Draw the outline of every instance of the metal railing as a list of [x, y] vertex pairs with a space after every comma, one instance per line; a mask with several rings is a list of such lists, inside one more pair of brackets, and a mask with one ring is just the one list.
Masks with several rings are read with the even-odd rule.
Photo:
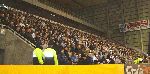
[[35, 48], [36, 46], [31, 42], [24, 37], [22, 36], [14, 30], [8, 26], [1, 24], [0, 23], [0, 27], [3, 29], [7, 29], [14, 33], [16, 35], [23, 40], [23, 41], [27, 43], [31, 46]]

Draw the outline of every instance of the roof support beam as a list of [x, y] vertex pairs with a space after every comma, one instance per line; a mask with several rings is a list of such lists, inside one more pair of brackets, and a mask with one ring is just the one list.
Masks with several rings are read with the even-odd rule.
[[73, 2], [78, 5], [82, 8], [84, 7], [84, 6], [75, 0], [70, 0]]

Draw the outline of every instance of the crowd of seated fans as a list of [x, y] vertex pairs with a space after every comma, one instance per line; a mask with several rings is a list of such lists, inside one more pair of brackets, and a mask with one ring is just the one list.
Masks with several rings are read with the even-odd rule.
[[[67, 65], [72, 64], [76, 65], [77, 64], [120, 64], [124, 63], [123, 64], [129, 63], [132, 64], [134, 59], [136, 59], [139, 55], [141, 58], [142, 54], [141, 54], [137, 51], [133, 49], [127, 48], [113, 42], [103, 37], [98, 36], [91, 34], [85, 32], [68, 26], [66, 26], [57, 22], [40, 17], [29, 13], [25, 12], [12, 8], [9, 7], [7, 10], [1, 10], [0, 15], [0, 23], [4, 24], [8, 26], [30, 41], [31, 42], [36, 45], [41, 45], [43, 49], [47, 48], [50, 45], [54, 46], [53, 47], [57, 52], [59, 63], [60, 64], [65, 64]], [[148, 59], [149, 58], [145, 57], [145, 62], [143, 63], [148, 63]]]

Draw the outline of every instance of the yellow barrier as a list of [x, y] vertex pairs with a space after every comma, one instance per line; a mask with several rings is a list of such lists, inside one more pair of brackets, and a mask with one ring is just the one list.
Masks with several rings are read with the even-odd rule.
[[57, 66], [47, 65], [36, 65], [38, 66], [32, 65], [1, 65], [0, 68], [0, 74], [124, 74], [124, 65], [61, 65]]

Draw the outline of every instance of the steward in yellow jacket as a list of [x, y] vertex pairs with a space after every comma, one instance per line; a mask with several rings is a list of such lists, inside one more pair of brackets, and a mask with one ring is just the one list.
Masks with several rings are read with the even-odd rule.
[[44, 63], [43, 58], [44, 55], [41, 49], [39, 48], [35, 48], [35, 50], [33, 52], [33, 64], [35, 65], [39, 65]]
[[51, 48], [46, 48], [48, 49], [45, 49], [43, 53], [44, 53], [45, 60], [44, 63], [46, 65], [58, 65], [58, 61], [56, 51], [55, 50]]
[[141, 63], [143, 59], [141, 58], [136, 58], [138, 59], [134, 60], [134, 64], [140, 64]]

